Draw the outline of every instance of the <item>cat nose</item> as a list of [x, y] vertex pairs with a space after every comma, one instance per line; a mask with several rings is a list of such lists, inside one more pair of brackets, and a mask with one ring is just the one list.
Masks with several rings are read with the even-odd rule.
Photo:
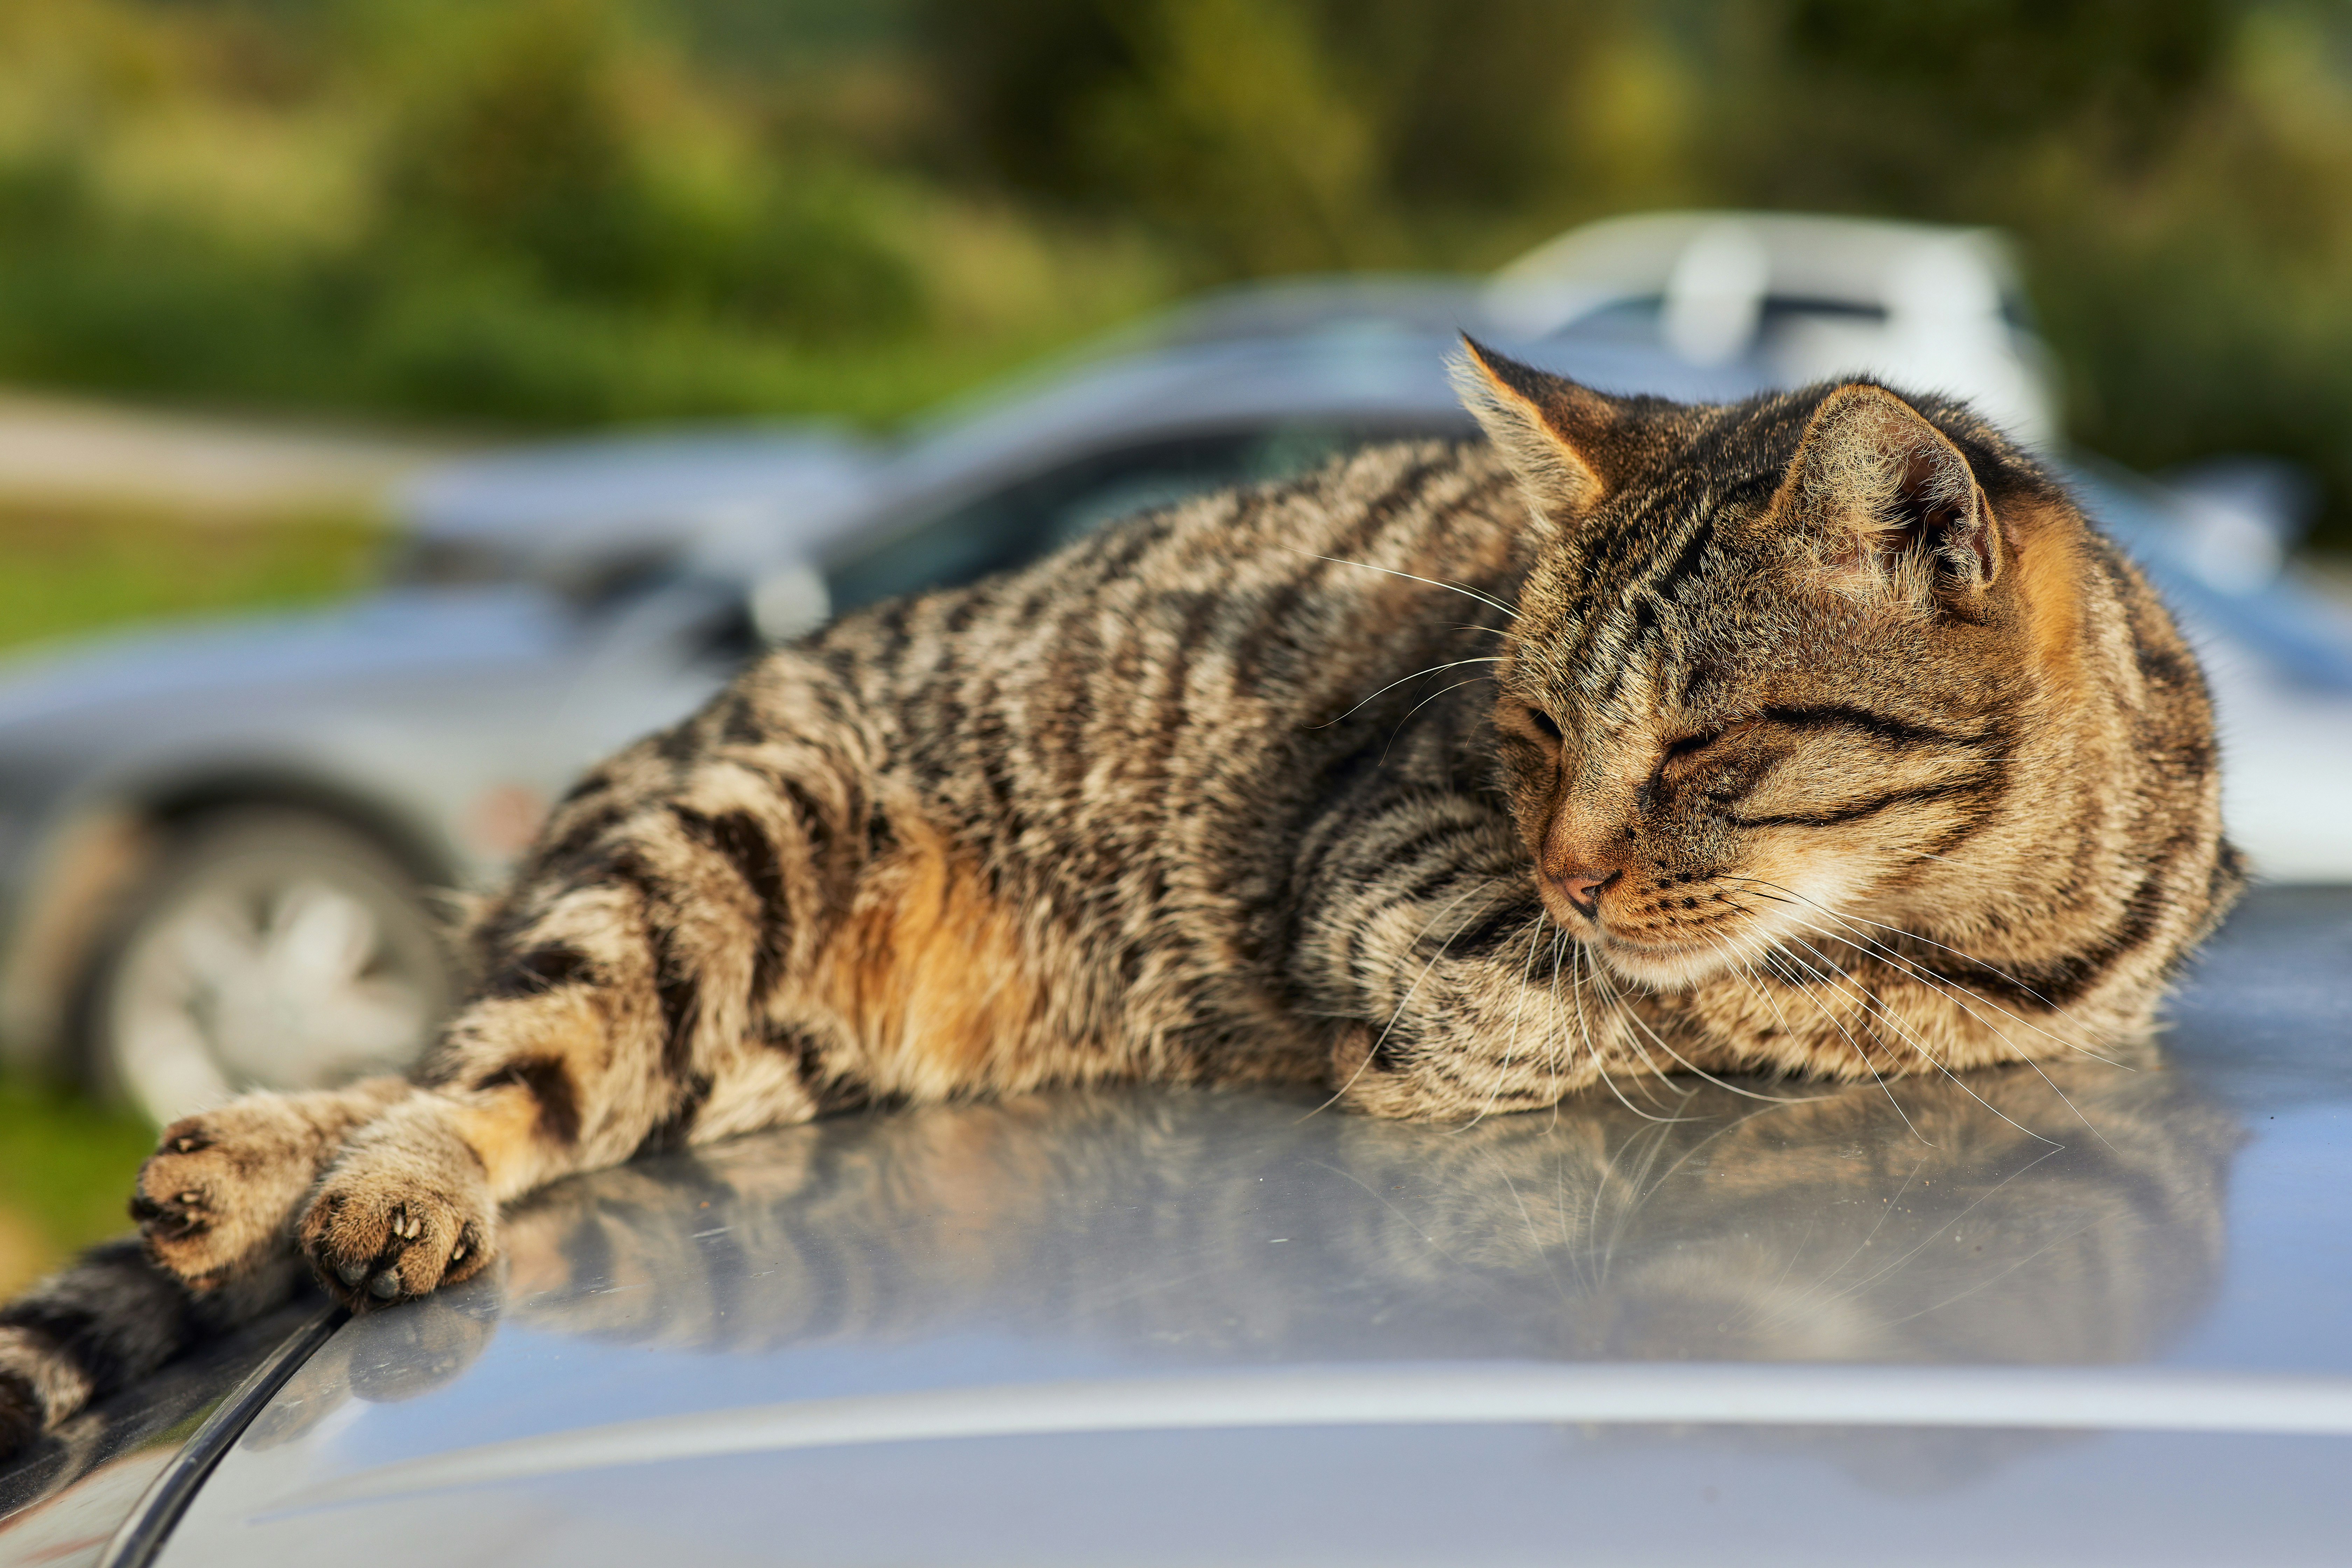
[[1598, 919], [1597, 900], [1600, 892], [1621, 878], [1622, 870], [1573, 869], [1558, 876], [1555, 880], [1572, 907], [1587, 919]]

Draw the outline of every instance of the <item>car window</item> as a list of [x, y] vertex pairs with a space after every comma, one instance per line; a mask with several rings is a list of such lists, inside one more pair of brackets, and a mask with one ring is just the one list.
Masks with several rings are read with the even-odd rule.
[[835, 614], [928, 588], [956, 585], [1017, 567], [1117, 519], [1232, 484], [1282, 479], [1307, 471], [1336, 454], [1377, 439], [1460, 431], [1381, 430], [1341, 425], [1300, 423], [1166, 438], [1087, 454], [966, 500], [864, 549], [854, 549], [830, 564], [825, 574]]

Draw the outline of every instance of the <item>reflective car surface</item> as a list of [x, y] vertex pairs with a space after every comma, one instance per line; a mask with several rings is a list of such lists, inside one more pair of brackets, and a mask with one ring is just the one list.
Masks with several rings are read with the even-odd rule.
[[1341, 1117], [1307, 1095], [1084, 1094], [844, 1118], [569, 1181], [511, 1214], [500, 1269], [445, 1295], [345, 1323], [268, 1398], [215, 1434], [222, 1458], [169, 1531], [126, 1531], [139, 1562], [271, 1564], [382, 1552], [448, 1564], [731, 1563], [2331, 1563], [2342, 1560], [2352, 1447], [2352, 1344], [2340, 1331], [2351, 1281], [2352, 892], [2273, 889], [2234, 918], [2179, 999], [2160, 1052], [1894, 1083], [1654, 1090], [1445, 1128]]

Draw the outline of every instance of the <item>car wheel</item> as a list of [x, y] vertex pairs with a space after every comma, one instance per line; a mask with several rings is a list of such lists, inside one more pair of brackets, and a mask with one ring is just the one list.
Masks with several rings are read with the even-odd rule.
[[408, 872], [363, 835], [306, 812], [254, 810], [204, 819], [188, 828], [157, 870], [131, 897], [87, 989], [87, 1058], [100, 1088], [136, 1105], [161, 1124], [248, 1089], [313, 1089], [411, 1064], [449, 1002], [453, 975], [436, 921]]

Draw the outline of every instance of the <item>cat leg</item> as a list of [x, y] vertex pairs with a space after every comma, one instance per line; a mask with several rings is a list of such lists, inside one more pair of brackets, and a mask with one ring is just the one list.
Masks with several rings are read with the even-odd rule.
[[129, 1207], [153, 1261], [199, 1292], [215, 1289], [231, 1278], [258, 1267], [284, 1244], [302, 1199], [352, 1132], [413, 1091], [405, 1079], [380, 1076], [332, 1091], [252, 1094], [170, 1124], [138, 1174]]
[[0, 1460], [18, 1452], [89, 1404], [145, 1376], [202, 1340], [230, 1330], [287, 1300], [300, 1279], [289, 1233], [302, 1199], [351, 1131], [413, 1091], [406, 1080], [386, 1076], [327, 1092], [254, 1094], [171, 1124], [140, 1173], [130, 1207], [142, 1235], [100, 1244], [0, 1310]]
[[1331, 1088], [1349, 1108], [1384, 1117], [1455, 1120], [1545, 1106], [1601, 1079], [1672, 1069], [1645, 1064], [1632, 1005], [1545, 912], [1517, 834], [1485, 804], [1454, 794], [1401, 789], [1392, 804], [1359, 814], [1335, 813], [1324, 843], [1303, 845], [1308, 878], [1292, 971], [1319, 1014], [1342, 1018], [1330, 1058]]
[[358, 1307], [419, 1295], [477, 1272], [495, 1253], [498, 1205], [565, 1174], [617, 1163], [643, 1150], [814, 1116], [822, 1103], [804, 1036], [775, 1023], [803, 988], [828, 923], [847, 905], [866, 849], [872, 772], [866, 740], [828, 674], [791, 655], [777, 655], [679, 730], [649, 739], [596, 772], [559, 813], [511, 893], [489, 911], [478, 937], [486, 980], [448, 1026], [420, 1075], [421, 1089], [353, 1135], [321, 1180], [297, 1232], [323, 1285]]
[[22, 1451], [86, 1406], [141, 1380], [199, 1342], [259, 1317], [289, 1298], [300, 1282], [299, 1268], [291, 1250], [280, 1243], [262, 1247], [239, 1268], [197, 1289], [156, 1263], [141, 1241], [128, 1236], [99, 1245], [0, 1310], [0, 1462]]

